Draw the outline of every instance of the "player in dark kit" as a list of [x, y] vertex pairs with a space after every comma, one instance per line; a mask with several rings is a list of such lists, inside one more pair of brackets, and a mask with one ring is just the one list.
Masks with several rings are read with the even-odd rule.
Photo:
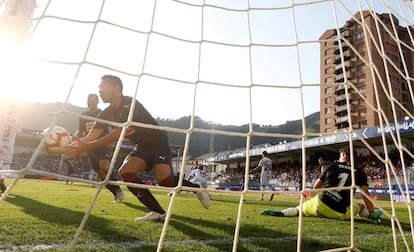
[[[97, 178], [100, 180], [104, 180], [108, 171], [110, 162], [110, 150], [109, 146], [102, 146], [102, 147], [87, 152], [90, 161], [93, 169], [97, 174]], [[80, 140], [84, 141], [88, 140], [87, 136], [89, 132], [93, 127], [96, 122], [92, 119], [85, 118], [79, 117], [79, 128], [72, 137], [72, 141]], [[97, 106], [99, 102], [99, 99], [97, 95], [92, 93], [93, 94], [89, 94], [87, 99], [88, 111], [83, 112], [81, 115], [86, 116], [97, 118], [101, 110]], [[117, 185], [107, 184], [106, 187], [114, 196], [113, 202], [118, 203], [124, 199], [124, 194], [121, 188]], [[114, 174], [111, 174], [110, 180], [116, 180]], [[107, 134], [107, 130], [101, 133], [103, 134]]]
[[[81, 115], [86, 116], [92, 117], [96, 118], [102, 110], [97, 107], [97, 106], [99, 102], [99, 98], [97, 94], [93, 93], [89, 94], [87, 98], [87, 102], [88, 110], [82, 113]], [[77, 140], [82, 137], [86, 136], [89, 131], [93, 128], [95, 121], [85, 118], [79, 118], [79, 127], [75, 134], [71, 137], [76, 138], [73, 140]]]
[[[136, 145], [125, 159], [119, 170], [119, 174], [125, 182], [129, 182], [141, 184], [144, 183], [137, 177], [137, 173], [145, 171], [149, 171], [153, 172], [157, 183], [161, 186], [173, 187], [178, 185], [178, 177], [173, 175], [171, 169], [171, 157], [168, 140], [166, 132], [157, 129], [153, 129], [142, 126], [134, 126], [130, 125], [126, 130], [125, 136]], [[100, 119], [121, 123], [126, 123], [132, 106], [133, 108], [132, 122], [140, 123], [157, 126], [158, 124], [148, 111], [136, 100], [131, 97], [122, 95], [122, 82], [118, 76], [106, 75], [102, 77], [99, 89], [99, 93], [103, 102], [111, 104], [97, 117]], [[66, 153], [77, 154], [99, 148], [118, 141], [122, 131], [122, 127], [115, 127], [111, 133], [104, 134], [109, 125], [97, 122], [88, 135], [88, 141], [79, 140], [66, 148]], [[129, 187], [128, 188], [151, 212], [145, 216], [134, 219], [143, 221], [154, 220], [164, 220], [166, 213], [148, 189]], [[209, 208], [210, 203], [210, 199], [207, 192], [197, 191], [196, 194], [204, 208]], [[183, 186], [196, 187], [202, 187], [184, 179]]]
[[[316, 216], [343, 220], [350, 219], [351, 215], [350, 201], [353, 194], [350, 189], [334, 189], [336, 190], [322, 191], [320, 193], [304, 203], [301, 210], [299, 206], [294, 208], [289, 208], [281, 211], [267, 210], [262, 211], [260, 215], [267, 215], [283, 217], [298, 216], [300, 210], [304, 216]], [[348, 148], [343, 148], [339, 150], [340, 157], [339, 162], [330, 164], [321, 174], [317, 181], [315, 182], [314, 189], [320, 188], [349, 187], [352, 183], [351, 177], [352, 173], [352, 168], [350, 162], [350, 156]], [[354, 214], [358, 214], [363, 217], [368, 218], [377, 222], [381, 222], [379, 218], [382, 212], [378, 210], [374, 210], [374, 207], [372, 203], [367, 197], [363, 196], [364, 204], [356, 203], [352, 206], [354, 210]], [[355, 178], [355, 184], [359, 186], [367, 195], [369, 195], [367, 178], [365, 172], [361, 169], [355, 168], [354, 172]]]
[[6, 191], [7, 189], [6, 185], [4, 183], [4, 177], [3, 179], [0, 175], [0, 192], [2, 193]]

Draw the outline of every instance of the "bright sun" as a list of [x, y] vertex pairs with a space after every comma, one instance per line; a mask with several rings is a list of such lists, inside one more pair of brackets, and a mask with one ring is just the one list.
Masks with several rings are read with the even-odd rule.
[[55, 71], [44, 71], [45, 64], [43, 63], [32, 59], [31, 55], [29, 50], [25, 50], [11, 43], [5, 43], [3, 39], [0, 43], [0, 70], [1, 68], [0, 82], [4, 88], [0, 94], [0, 99], [12, 101], [23, 101], [27, 102], [40, 101], [50, 101], [52, 96], [56, 96], [56, 94], [52, 94], [50, 88], [55, 84], [50, 82], [50, 77], [58, 75]]
[[[0, 97], [0, 101], [41, 101], [48, 96], [52, 95], [39, 86], [43, 85], [41, 80], [48, 77], [43, 75], [39, 77], [39, 66], [41, 66], [38, 61], [32, 61], [30, 51], [25, 49], [24, 42], [32, 23], [29, 19], [32, 15], [36, 5], [34, 0], [26, 0], [24, 1], [7, 1], [3, 4], [0, 0], [0, 17], [3, 18], [0, 28], [0, 82], [2, 86]], [[37, 78], [40, 82], [36, 81]]]

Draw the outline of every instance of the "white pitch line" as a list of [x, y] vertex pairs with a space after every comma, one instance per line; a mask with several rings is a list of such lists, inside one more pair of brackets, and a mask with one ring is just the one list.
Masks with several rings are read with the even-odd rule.
[[[126, 242], [114, 243], [92, 242], [77, 244], [75, 248], [82, 249], [89, 249], [106, 248], [115, 247], [123, 249], [135, 249], [157, 246], [159, 242], [142, 242], [138, 241], [136, 242]], [[27, 245], [0, 245], [0, 251], [7, 250], [27, 250], [32, 251], [54, 249], [67, 249], [69, 245], [67, 244], [54, 244], [32, 245], [25, 244]], [[210, 239], [211, 240], [193, 240], [171, 241], [165, 241], [162, 245], [166, 247], [170, 246], [198, 244], [210, 245], [219, 244], [233, 244], [233, 239], [218, 239], [214, 240]], [[298, 236], [287, 236], [275, 238], [270, 237], [254, 238], [240, 238], [239, 241], [243, 243], [260, 242], [271, 242], [286, 241], [290, 240], [295, 241]], [[313, 239], [318, 240], [328, 240], [349, 239], [350, 235], [341, 235], [339, 236], [307, 236], [303, 237], [303, 240]], [[387, 235], [383, 234], [367, 234], [363, 235], [357, 235], [356, 238], [379, 238], [392, 237], [392, 234]], [[409, 236], [411, 234], [405, 234], [405, 236]], [[402, 235], [398, 234], [399, 238]]]

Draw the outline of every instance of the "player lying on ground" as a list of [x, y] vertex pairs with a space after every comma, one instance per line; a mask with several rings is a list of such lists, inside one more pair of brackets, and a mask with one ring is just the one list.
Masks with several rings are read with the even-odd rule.
[[[204, 170], [204, 165], [196, 165], [194, 168], [193, 166], [191, 172], [187, 178], [187, 180], [191, 182], [191, 183], [198, 184], [203, 188], [207, 188], [208, 185], [207, 176], [203, 170]], [[172, 196], [174, 192], [170, 192], [166, 195], [171, 196]]]
[[[126, 130], [126, 136], [135, 146], [125, 159], [118, 172], [123, 181], [133, 183], [144, 184], [137, 176], [137, 172], [149, 171], [153, 173], [157, 182], [160, 186], [175, 187], [178, 183], [178, 177], [172, 174], [171, 163], [171, 155], [169, 147], [168, 138], [166, 132], [156, 129], [134, 126], [129, 126]], [[121, 123], [127, 122], [130, 110], [133, 112], [131, 121], [151, 125], [159, 125], [156, 121], [143, 105], [131, 97], [125, 96], [122, 93], [123, 86], [120, 78], [112, 75], [106, 75], [101, 78], [101, 82], [99, 86], [99, 93], [101, 98], [104, 103], [111, 104], [99, 114], [98, 119], [106, 120]], [[122, 128], [111, 126], [113, 130], [104, 135], [109, 125], [102, 123], [96, 123], [87, 136], [88, 142], [85, 142], [81, 139], [64, 148], [64, 153], [72, 155], [76, 155], [106, 146], [117, 142], [121, 134]], [[148, 189], [139, 188], [128, 186], [128, 188], [151, 212], [143, 217], [136, 218], [135, 220], [163, 220], [166, 214], [164, 210]], [[197, 190], [196, 195], [205, 209], [210, 207], [210, 203], [209, 193]], [[195, 187], [201, 187], [200, 185], [184, 180], [182, 186]], [[130, 106], [134, 106], [132, 110]]]
[[[343, 190], [338, 190], [322, 191], [302, 205], [302, 210], [299, 206], [292, 208], [288, 208], [281, 211], [269, 210], [264, 210], [259, 213], [262, 215], [266, 215], [284, 217], [298, 216], [301, 210], [304, 216], [316, 216], [343, 220], [350, 219], [351, 210], [350, 207], [350, 200], [353, 195], [349, 189], [345, 189]], [[351, 186], [351, 169], [349, 150], [348, 148], [343, 148], [339, 150], [339, 162], [330, 164], [325, 171], [322, 172], [316, 182], [315, 181], [314, 189], [322, 188], [341, 187]], [[374, 209], [372, 202], [363, 195], [364, 204], [356, 203], [353, 205], [354, 213], [366, 218], [373, 220], [379, 223], [382, 212]], [[357, 185], [369, 196], [367, 177], [364, 171], [361, 169], [356, 168], [354, 172], [356, 185]]]
[[187, 179], [191, 182], [194, 183], [202, 185], [202, 187], [206, 188], [207, 186], [207, 177], [204, 171], [204, 165], [201, 165], [194, 168], [189, 175]]

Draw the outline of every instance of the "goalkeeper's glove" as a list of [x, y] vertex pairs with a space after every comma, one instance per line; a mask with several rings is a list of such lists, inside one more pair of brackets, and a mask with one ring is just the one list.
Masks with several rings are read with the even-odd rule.
[[374, 223], [381, 224], [381, 220], [380, 216], [382, 215], [382, 211], [378, 210], [380, 209], [375, 209], [374, 211], [369, 214], [369, 218], [371, 221], [371, 223]]

